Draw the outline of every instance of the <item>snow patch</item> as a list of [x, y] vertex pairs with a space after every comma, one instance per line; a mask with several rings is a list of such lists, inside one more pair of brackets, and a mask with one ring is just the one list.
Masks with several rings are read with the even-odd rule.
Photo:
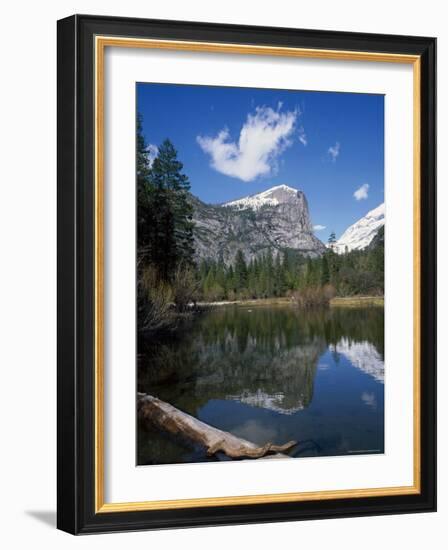
[[329, 246], [338, 254], [343, 254], [347, 251], [364, 249], [369, 245], [379, 230], [385, 224], [385, 206], [383, 202], [381, 205], [367, 213], [365, 216], [349, 227], [347, 229], [338, 240], [337, 242]]
[[265, 205], [275, 206], [282, 203], [287, 202], [288, 198], [296, 197], [299, 191], [286, 185], [279, 185], [257, 194], [245, 197], [225, 203], [221, 206], [232, 207], [241, 210], [249, 209], [258, 210]]

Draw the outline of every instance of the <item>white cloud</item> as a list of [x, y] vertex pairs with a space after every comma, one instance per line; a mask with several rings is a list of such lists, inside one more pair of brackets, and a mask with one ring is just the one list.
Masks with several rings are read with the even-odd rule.
[[298, 138], [301, 143], [305, 146], [309, 143], [308, 142], [306, 134], [302, 125], [299, 129], [298, 127]]
[[209, 154], [211, 158], [211, 166], [217, 171], [226, 175], [240, 179], [247, 182], [252, 181], [260, 176], [269, 175], [277, 170], [277, 158], [292, 142], [291, 136], [293, 132], [298, 114], [298, 111], [281, 112], [281, 104], [279, 104], [278, 109], [274, 110], [269, 107], [256, 107], [254, 114], [248, 114], [245, 124], [241, 128], [238, 142], [232, 141], [228, 129], [225, 128], [218, 133], [216, 137], [202, 136], [197, 136], [197, 141], [204, 152]]
[[326, 229], [326, 226], [318, 224], [316, 225], [314, 225], [313, 228], [314, 231], [320, 231]]
[[330, 146], [328, 150], [328, 154], [329, 154], [333, 162], [335, 162], [340, 152], [340, 143], [338, 142], [336, 142], [334, 146]]
[[158, 154], [158, 148], [156, 145], [150, 144], [146, 147], [147, 156], [149, 164], [150, 168]]
[[368, 197], [369, 184], [365, 183], [360, 186], [353, 194], [354, 198], [358, 201], [360, 200], [367, 199]]

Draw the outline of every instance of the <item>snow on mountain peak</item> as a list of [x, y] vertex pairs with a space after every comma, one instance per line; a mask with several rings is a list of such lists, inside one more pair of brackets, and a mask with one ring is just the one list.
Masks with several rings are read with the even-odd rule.
[[258, 194], [252, 195], [228, 202], [222, 205], [238, 208], [240, 210], [249, 209], [257, 210], [263, 206], [268, 205], [274, 206], [283, 203], [288, 202], [289, 199], [297, 196], [300, 191], [283, 184], [271, 188]]
[[385, 204], [383, 203], [377, 207], [366, 214], [365, 218], [374, 219], [372, 218], [379, 219], [384, 219], [385, 213]]
[[369, 212], [362, 218], [349, 227], [345, 231], [335, 244], [331, 246], [334, 251], [340, 254], [353, 250], [360, 250], [366, 248], [371, 242], [378, 231], [385, 223], [385, 206], [383, 202], [377, 207]]

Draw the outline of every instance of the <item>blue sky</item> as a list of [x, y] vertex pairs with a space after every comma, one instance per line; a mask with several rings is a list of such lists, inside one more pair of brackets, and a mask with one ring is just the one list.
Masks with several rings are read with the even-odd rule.
[[166, 137], [172, 141], [184, 166], [184, 171], [190, 179], [192, 193], [207, 203], [220, 203], [263, 191], [275, 185], [285, 184], [303, 190], [308, 200], [312, 221], [316, 228], [316, 235], [325, 242], [332, 230], [338, 238], [347, 227], [384, 201], [384, 97], [380, 95], [239, 88], [137, 83], [137, 108], [143, 117], [143, 129], [147, 143], [157, 147]]

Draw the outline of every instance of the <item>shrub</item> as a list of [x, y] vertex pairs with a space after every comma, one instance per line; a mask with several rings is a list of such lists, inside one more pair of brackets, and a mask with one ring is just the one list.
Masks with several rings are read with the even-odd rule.
[[222, 286], [215, 282], [214, 282], [204, 290], [204, 296], [206, 300], [206, 301], [213, 302], [223, 300], [225, 297], [225, 292]]
[[151, 266], [144, 268], [139, 278], [138, 285], [138, 306], [139, 330], [159, 330], [164, 328], [168, 328], [174, 324], [174, 317], [172, 311], [173, 292], [171, 286], [167, 283], [159, 279], [156, 270]]
[[235, 291], [233, 289], [229, 289], [227, 293], [227, 299], [230, 301], [235, 301], [237, 298]]
[[328, 300], [328, 302], [333, 298], [336, 296], [336, 288], [331, 284], [325, 284], [322, 290], [324, 295]]
[[188, 308], [190, 303], [196, 303], [198, 296], [198, 292], [199, 286], [192, 268], [185, 266], [179, 266], [175, 272], [172, 284], [174, 302], [177, 310], [184, 313]]
[[328, 284], [323, 287], [307, 287], [302, 290], [293, 292], [291, 299], [300, 309], [307, 309], [317, 307], [328, 307], [331, 299], [335, 296], [335, 290], [333, 286]]

